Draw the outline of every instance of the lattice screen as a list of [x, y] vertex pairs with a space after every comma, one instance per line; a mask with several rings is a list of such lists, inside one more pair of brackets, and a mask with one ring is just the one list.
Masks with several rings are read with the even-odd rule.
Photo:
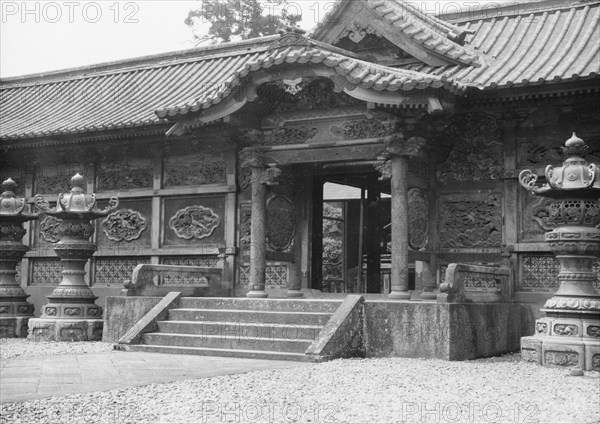
[[[559, 286], [558, 276], [560, 268], [559, 262], [554, 256], [542, 255], [527, 255], [522, 258], [521, 280], [520, 289], [526, 291], [555, 291]], [[594, 264], [594, 268], [597, 278], [594, 284], [595, 289], [600, 291], [600, 260], [596, 260]]]
[[[219, 262], [219, 258], [214, 256], [174, 256], [170, 257], [163, 257], [160, 263], [167, 265], [191, 266], [204, 267], [217, 267]], [[198, 284], [198, 279], [193, 277], [170, 276], [163, 277], [162, 285], [179, 285], [192, 286]]]
[[32, 258], [32, 278], [31, 285], [58, 285], [62, 278], [62, 266], [59, 259], [47, 258]]
[[[287, 265], [266, 265], [266, 286], [287, 287], [289, 276], [289, 270]], [[240, 286], [249, 286], [249, 274], [250, 266], [240, 266], [239, 281]]]
[[149, 263], [151, 258], [145, 257], [131, 257], [127, 258], [119, 257], [94, 258], [95, 274], [94, 285], [109, 286], [115, 285], [119, 286], [122, 285], [124, 280], [130, 280], [131, 278], [133, 269], [139, 264]]

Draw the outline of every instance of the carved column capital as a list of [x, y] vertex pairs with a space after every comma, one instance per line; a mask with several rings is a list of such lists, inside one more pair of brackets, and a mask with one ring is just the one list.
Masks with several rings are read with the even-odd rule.
[[382, 160], [373, 166], [381, 173], [380, 180], [389, 180], [392, 175], [391, 164], [390, 159], [394, 157], [401, 157], [406, 159], [411, 158], [416, 158], [422, 156], [424, 147], [426, 143], [425, 139], [421, 137], [410, 137], [409, 139], [405, 139], [402, 133], [397, 133], [381, 139], [386, 147], [384, 151]]
[[252, 175], [252, 179], [262, 184], [271, 185], [275, 185], [277, 179], [282, 173], [282, 171], [274, 166], [270, 165], [265, 167], [265, 160], [264, 153], [255, 149], [244, 149], [239, 154], [240, 167], [245, 168], [250, 168], [253, 170]]
[[264, 153], [258, 150], [254, 149], [245, 149], [239, 152], [239, 163], [242, 168], [264, 168]]
[[382, 140], [386, 147], [385, 151], [386, 155], [390, 157], [394, 156], [413, 157], [418, 157], [422, 155], [426, 140], [421, 137], [410, 137], [409, 139], [405, 139], [402, 133], [398, 133], [382, 138]]

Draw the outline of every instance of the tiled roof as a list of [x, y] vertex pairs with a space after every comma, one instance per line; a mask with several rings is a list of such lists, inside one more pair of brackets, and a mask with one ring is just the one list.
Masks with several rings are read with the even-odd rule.
[[198, 111], [218, 103], [229, 94], [249, 72], [283, 64], [320, 64], [333, 69], [352, 83], [367, 88], [390, 91], [435, 88], [452, 85], [440, 78], [412, 71], [384, 67], [343, 55], [335, 48], [328, 49], [321, 43], [310, 41], [298, 34], [287, 34], [281, 37], [269, 38], [259, 46], [254, 45], [250, 52], [243, 48], [229, 54], [193, 60], [171, 60], [161, 65], [143, 66], [132, 69], [71, 77], [50, 82], [3, 86], [1, 91], [2, 109], [0, 120], [0, 138], [5, 139], [87, 132], [143, 126], [160, 122], [166, 118]]
[[357, 11], [364, 7], [372, 11], [394, 29], [399, 31], [394, 33], [395, 37], [400, 34], [422, 46], [426, 50], [449, 59], [454, 63], [458, 62], [466, 65], [479, 64], [477, 53], [462, 46], [465, 38], [471, 31], [467, 28], [462, 28], [422, 12], [416, 4], [399, 0], [344, 0], [334, 3], [325, 17], [315, 28], [311, 33], [311, 37], [319, 39], [325, 35], [329, 23], [345, 8], [352, 8]]
[[474, 30], [475, 35], [467, 37], [467, 42], [489, 58], [480, 68], [455, 66], [433, 67], [420, 64], [408, 66], [403, 68], [442, 77], [448, 80], [460, 81], [465, 84], [482, 89], [488, 89], [545, 84], [555, 82], [563, 82], [596, 77], [600, 74], [600, 2], [570, 6], [523, 15], [503, 16], [460, 23], [463, 28]]
[[234, 88], [238, 86], [242, 78], [252, 71], [279, 65], [297, 63], [323, 64], [343, 76], [350, 82], [364, 88], [371, 88], [378, 91], [406, 91], [414, 89], [439, 88], [444, 86], [451, 88], [453, 84], [442, 81], [442, 78], [407, 70], [391, 68], [352, 58], [332, 50], [336, 49], [317, 42], [311, 41], [297, 34], [287, 34], [265, 51], [229, 65], [223, 73], [227, 78], [207, 91], [202, 93], [197, 98], [187, 98], [182, 102], [157, 109], [157, 115], [162, 118], [196, 112], [218, 103], [224, 98], [231, 94]]
[[4, 140], [90, 132], [124, 128], [133, 128], [167, 122], [167, 118], [202, 110], [220, 102], [240, 84], [240, 79], [254, 71], [287, 64], [319, 64], [332, 70], [358, 86], [387, 92], [443, 87], [453, 90], [501, 88], [515, 86], [547, 84], [597, 77], [600, 72], [600, 46], [598, 42], [600, 11], [600, 1], [571, 7], [560, 8], [524, 15], [516, 15], [458, 23], [460, 27], [475, 31], [475, 35], [467, 37], [466, 42], [479, 50], [484, 59], [481, 67], [459, 65], [436, 67], [419, 64], [395, 69], [360, 60], [352, 53], [294, 34], [274, 36], [105, 65], [99, 65], [78, 70], [55, 72], [44, 76], [16, 78], [0, 81], [0, 139]]

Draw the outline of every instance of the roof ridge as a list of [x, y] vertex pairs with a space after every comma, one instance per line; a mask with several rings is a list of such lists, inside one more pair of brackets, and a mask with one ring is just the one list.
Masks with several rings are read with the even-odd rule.
[[[600, 6], [600, 0], [573, 0], [569, 1], [545, 0], [538, 1], [526, 2], [522, 3], [512, 2], [501, 6], [497, 3], [490, 3], [479, 8], [468, 11], [466, 17], [458, 17], [451, 19], [450, 17], [457, 14], [453, 13], [435, 15], [439, 19], [448, 18], [459, 27], [464, 24], [475, 22], [484, 21], [489, 19], [519, 16], [527, 16], [533, 14], [542, 14], [545, 12], [568, 10], [575, 8], [584, 8], [587, 6]], [[484, 12], [492, 9], [495, 9], [500, 11], [505, 10], [509, 13], [500, 13], [493, 16], [478, 16]]]

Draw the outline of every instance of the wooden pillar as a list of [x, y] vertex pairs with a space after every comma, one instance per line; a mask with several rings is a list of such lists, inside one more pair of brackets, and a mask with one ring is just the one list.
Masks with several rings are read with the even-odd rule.
[[395, 155], [390, 158], [391, 164], [391, 237], [392, 248], [391, 263], [391, 292], [389, 297], [395, 299], [410, 299], [411, 294], [408, 289], [408, 193], [407, 173], [408, 163], [406, 157]]
[[252, 200], [251, 225], [250, 267], [250, 290], [247, 294], [247, 297], [256, 298], [265, 298], [268, 296], [265, 290], [266, 250], [266, 185], [260, 181], [264, 169], [257, 167], [252, 167], [252, 178], [251, 182]]
[[392, 248], [391, 254], [392, 258], [391, 265], [391, 292], [388, 298], [393, 299], [409, 300], [411, 296], [409, 289], [408, 246], [408, 184], [407, 179], [409, 159], [420, 155], [425, 140], [419, 137], [415, 137], [405, 140], [402, 134], [397, 134], [384, 138], [386, 146], [386, 155], [388, 159], [380, 169], [384, 178], [391, 178], [391, 226]]
[[247, 294], [247, 297], [254, 298], [266, 298], [268, 295], [265, 290], [266, 250], [266, 224], [267, 212], [266, 207], [267, 185], [274, 184], [274, 180], [282, 173], [279, 169], [273, 167], [265, 169], [264, 160], [262, 153], [256, 150], [249, 149], [241, 152], [240, 156], [240, 160], [242, 167], [249, 167], [252, 173], [251, 178], [252, 201], [251, 220], [250, 272], [250, 290]]

